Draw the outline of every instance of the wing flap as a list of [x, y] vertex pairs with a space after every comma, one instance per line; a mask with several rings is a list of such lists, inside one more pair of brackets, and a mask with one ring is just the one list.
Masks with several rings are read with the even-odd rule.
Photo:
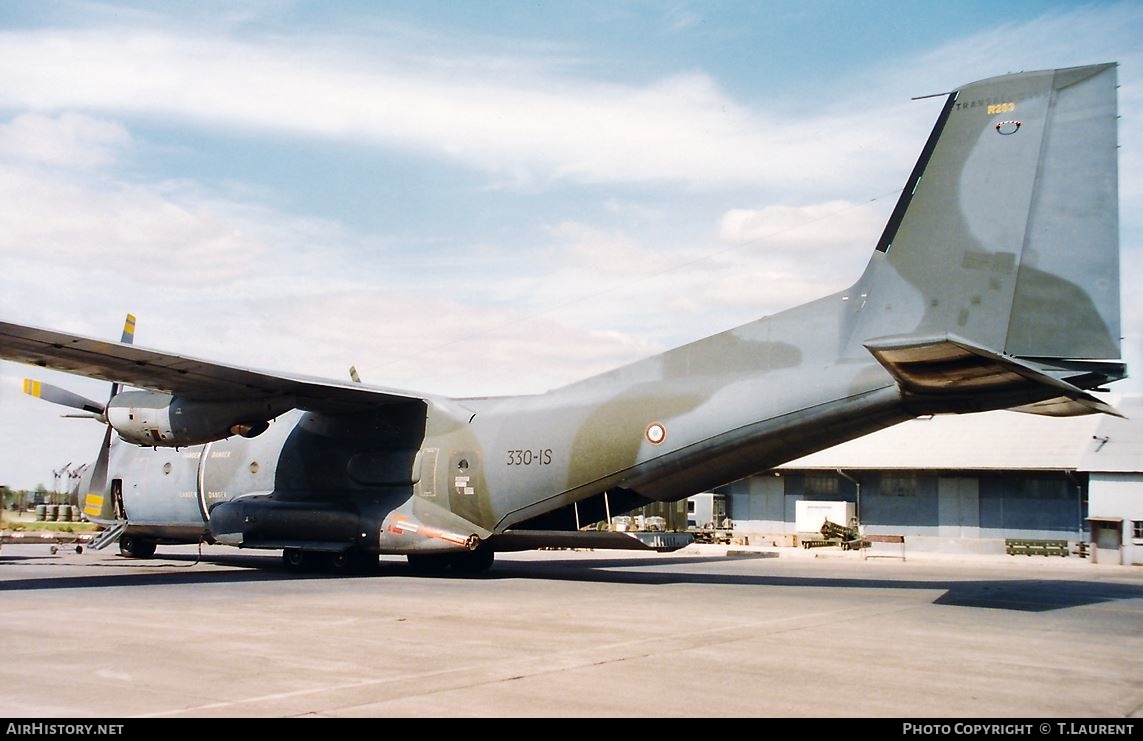
[[1025, 401], [1000, 406], [1022, 412], [1053, 416], [1072, 416], [1095, 413], [1123, 416], [1110, 405], [1081, 389], [1021, 360], [1000, 354], [953, 335], [920, 337], [910, 336], [879, 338], [864, 345], [896, 380], [906, 394], [925, 397], [952, 397], [970, 393]]

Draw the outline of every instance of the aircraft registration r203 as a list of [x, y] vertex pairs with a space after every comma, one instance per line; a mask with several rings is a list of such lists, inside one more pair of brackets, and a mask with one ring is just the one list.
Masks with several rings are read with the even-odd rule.
[[118, 343], [0, 321], [0, 358], [112, 382], [106, 404], [29, 380], [28, 393], [75, 408], [107, 426], [102, 445], [79, 485], [82, 510], [126, 556], [147, 557], [159, 544], [208, 542], [282, 551], [287, 566], [345, 568], [375, 563], [379, 554], [404, 554], [418, 568], [476, 574], [492, 565], [495, 552], [549, 547], [676, 548], [666, 533], [656, 541], [578, 528], [583, 524], [654, 501], [674, 501], [920, 415], [1011, 409], [1050, 416], [1117, 412], [1091, 392], [1127, 375], [1120, 348], [1116, 67], [1114, 63], [1003, 75], [959, 87], [948, 98], [863, 273], [843, 291], [541, 395], [459, 398], [243, 368], [135, 346], [132, 318]]

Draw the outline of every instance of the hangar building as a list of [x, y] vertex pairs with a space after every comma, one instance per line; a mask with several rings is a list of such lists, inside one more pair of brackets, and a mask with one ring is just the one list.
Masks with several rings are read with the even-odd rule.
[[910, 549], [1004, 554], [1006, 539], [1054, 539], [1088, 543], [1093, 563], [1143, 564], [1143, 395], [1107, 398], [1127, 419], [1103, 415], [1056, 418], [1006, 411], [920, 418], [810, 455], [723, 487], [735, 533], [759, 542], [769, 538], [786, 545], [798, 534], [797, 501], [848, 502], [866, 534], [907, 535]]

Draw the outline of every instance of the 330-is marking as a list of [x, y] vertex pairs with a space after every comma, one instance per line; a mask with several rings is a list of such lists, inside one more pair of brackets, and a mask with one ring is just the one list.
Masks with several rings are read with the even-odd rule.
[[509, 466], [548, 465], [552, 463], [552, 449], [548, 448], [534, 450], [528, 449], [515, 449], [506, 451], [507, 456], [506, 463]]

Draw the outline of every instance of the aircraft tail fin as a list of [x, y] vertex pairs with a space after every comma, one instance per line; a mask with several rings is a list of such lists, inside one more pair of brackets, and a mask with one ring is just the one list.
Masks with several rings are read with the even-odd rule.
[[[879, 338], [908, 336], [917, 348], [937, 337], [955, 336], [963, 344], [1078, 387], [1091, 388], [1125, 376], [1120, 349], [1116, 65], [1100, 65], [1006, 75], [967, 85], [951, 93], [878, 244], [868, 270], [853, 290], [861, 294], [860, 306], [850, 306], [851, 340], [878, 354]], [[877, 358], [894, 372], [883, 351]], [[1041, 412], [1052, 405], [1024, 409]]]

